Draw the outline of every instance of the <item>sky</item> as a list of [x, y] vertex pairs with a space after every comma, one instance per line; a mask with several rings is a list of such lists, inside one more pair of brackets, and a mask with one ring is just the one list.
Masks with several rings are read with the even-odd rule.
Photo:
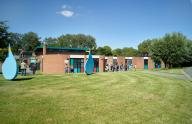
[[26, 33], [30, 31], [36, 32], [43, 42], [45, 37], [53, 37], [55, 38], [60, 36], [63, 34], [76, 34], [80, 33], [88, 35], [91, 35], [96, 38], [96, 42], [98, 46], [103, 46], [108, 45], [115, 49], [115, 48], [132, 47], [137, 48], [138, 44], [147, 39], [158, 38], [162, 37], [164, 34], [172, 32], [181, 32], [190, 39], [192, 39], [192, 0], [0, 0], [0, 21], [6, 20], [9, 27], [9, 31], [13, 32], [22, 33]]

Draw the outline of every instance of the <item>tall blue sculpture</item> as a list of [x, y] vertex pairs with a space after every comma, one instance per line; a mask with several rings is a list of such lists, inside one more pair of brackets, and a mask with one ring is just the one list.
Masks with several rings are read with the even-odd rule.
[[91, 75], [93, 73], [94, 69], [94, 60], [93, 60], [91, 52], [90, 52], [87, 60], [85, 64], [85, 72], [87, 75]]
[[18, 69], [16, 61], [12, 53], [11, 48], [9, 43], [8, 51], [8, 55], [3, 64], [2, 65], [2, 71], [4, 78], [8, 80], [12, 80], [16, 78], [18, 71]]

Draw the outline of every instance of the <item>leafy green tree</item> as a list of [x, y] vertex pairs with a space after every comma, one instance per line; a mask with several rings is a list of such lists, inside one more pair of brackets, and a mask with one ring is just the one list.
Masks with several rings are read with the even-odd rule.
[[66, 35], [61, 35], [58, 39], [58, 45], [62, 47], [77, 48], [83, 48], [96, 49], [96, 45], [97, 47], [95, 40], [95, 38], [89, 35], [80, 34], [74, 35], [68, 34]]
[[7, 38], [9, 38], [8, 35], [9, 37], [8, 31], [8, 27], [5, 21], [0, 21], [0, 48], [7, 48], [9, 39]]
[[188, 40], [183, 34], [179, 33], [172, 33], [170, 34], [166, 34], [164, 37], [153, 43], [151, 48], [152, 58], [158, 59], [156, 58], [158, 58], [162, 60], [164, 62], [165, 66], [165, 67], [169, 67], [169, 68], [174, 66], [178, 66], [187, 61], [188, 56], [189, 52], [189, 49], [187, 49]]
[[57, 38], [47, 37], [49, 38], [45, 38], [44, 42], [49, 46], [59, 46], [58, 41], [58, 39]]
[[111, 47], [107, 46], [103, 46], [105, 47], [98, 47], [96, 51], [96, 54], [100, 55], [111, 56], [112, 55], [112, 51]]
[[[72, 36], [69, 34], [65, 35], [61, 35], [59, 38], [58, 36], [58, 45], [62, 47], [75, 47], [73, 46], [72, 45]], [[70, 44], [71, 44], [71, 45], [70, 46]]]
[[0, 21], [0, 61], [4, 61], [4, 60], [6, 57], [7, 53], [7, 49], [9, 41], [8, 27], [5, 21]]
[[86, 37], [85, 35], [85, 40], [86, 41], [82, 42], [82, 47], [93, 49], [96, 49], [97, 45], [96, 44], [96, 40], [93, 36], [89, 35], [87, 35]]
[[133, 57], [138, 56], [138, 50], [135, 49], [131, 47], [127, 48], [129, 47], [124, 47], [122, 50], [122, 56], [126, 56], [124, 57], [128, 56], [126, 57], [131, 56], [135, 56]]
[[103, 47], [98, 47], [96, 50], [96, 54], [99, 55], [105, 55]]
[[188, 40], [186, 49], [185, 58], [186, 56], [186, 61], [185, 62], [180, 65], [182, 66], [186, 66], [184, 67], [192, 66], [192, 41], [190, 40]]
[[10, 42], [12, 49], [12, 50], [14, 53], [15, 54], [19, 54], [21, 49], [24, 44], [22, 41], [23, 35], [22, 34], [10, 32], [9, 35]]
[[154, 40], [155, 39], [151, 40], [148, 40], [150, 39], [144, 41], [138, 45], [138, 50], [141, 56], [149, 56], [150, 52], [151, 44]]
[[30, 51], [35, 50], [33, 49], [41, 44], [40, 39], [36, 33], [32, 32], [27, 32], [29, 33], [24, 34], [22, 39], [23, 47], [26, 51]]
[[110, 46], [105, 46], [103, 47], [104, 53], [104, 55], [109, 56], [113, 55], [112, 54], [112, 50]]
[[119, 48], [115, 49], [112, 51], [113, 56], [122, 56], [122, 50]]

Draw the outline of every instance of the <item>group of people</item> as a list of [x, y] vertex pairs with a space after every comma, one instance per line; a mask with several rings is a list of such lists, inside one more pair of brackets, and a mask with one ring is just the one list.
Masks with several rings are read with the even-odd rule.
[[118, 65], [117, 63], [113, 64], [106, 64], [105, 69], [106, 72], [110, 72], [121, 71], [125, 71], [132, 70], [132, 69], [136, 70], [136, 63], [133, 67], [133, 64], [128, 65], [128, 64], [123, 65], [123, 64]]
[[33, 75], [36, 73], [36, 64], [35, 63], [31, 63], [28, 67], [27, 65], [23, 60], [20, 65], [21, 74], [22, 76], [26, 76], [27, 67], [28, 68], [32, 71]]
[[69, 67], [66, 63], [64, 70], [65, 73], [74, 73], [74, 69], [73, 66]]

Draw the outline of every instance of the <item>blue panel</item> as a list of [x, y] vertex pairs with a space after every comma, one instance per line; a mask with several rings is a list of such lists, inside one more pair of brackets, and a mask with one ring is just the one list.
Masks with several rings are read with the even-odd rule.
[[4, 78], [8, 80], [11, 80], [16, 78], [18, 71], [18, 69], [16, 61], [12, 53], [10, 46], [10, 45], [9, 43], [8, 51], [8, 55], [3, 64], [2, 65], [2, 70]]
[[93, 73], [94, 69], [94, 60], [93, 60], [91, 52], [90, 51], [89, 56], [86, 62], [85, 67], [85, 71], [87, 75], [89, 75]]
[[74, 73], [77, 73], [78, 71], [78, 69], [76, 68], [74, 68]]

